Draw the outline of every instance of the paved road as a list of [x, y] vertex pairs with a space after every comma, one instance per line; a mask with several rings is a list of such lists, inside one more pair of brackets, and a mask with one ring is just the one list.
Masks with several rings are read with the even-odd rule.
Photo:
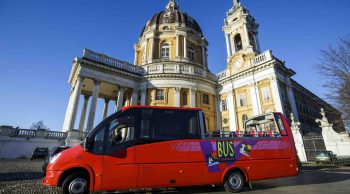
[[[271, 180], [264, 181], [260, 181], [252, 183], [253, 189], [246, 188], [243, 192], [245, 194], [255, 193], [264, 194], [264, 193], [269, 194], [274, 193], [293, 194], [297, 193], [302, 194], [320, 194], [339, 193], [350, 194], [350, 167], [328, 168], [306, 167], [300, 172], [299, 176], [295, 177]], [[32, 162], [28, 160], [0, 160], [0, 194], [23, 193], [59, 193], [59, 190], [55, 188], [48, 188], [41, 185], [41, 180], [42, 176], [40, 170], [42, 161], [36, 161]], [[197, 187], [193, 188], [184, 188], [179, 191], [172, 191], [169, 193], [186, 194], [190, 194], [201, 193], [199, 194], [211, 193], [215, 194], [226, 193], [223, 188], [219, 188], [215, 191], [208, 187]]]

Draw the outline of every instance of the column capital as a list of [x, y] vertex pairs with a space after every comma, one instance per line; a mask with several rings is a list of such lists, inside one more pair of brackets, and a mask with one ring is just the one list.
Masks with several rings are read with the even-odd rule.
[[101, 83], [101, 81], [96, 79], [94, 79], [94, 84], [96, 85], [100, 85]]
[[118, 91], [119, 89], [118, 93], [119, 91], [124, 92], [125, 91], [125, 87], [118, 86]]
[[193, 93], [194, 93], [198, 90], [195, 88], [190, 88], [190, 92]]
[[257, 82], [252, 82], [248, 84], [248, 87], [253, 88], [257, 86]]
[[233, 90], [229, 90], [231, 91], [227, 91], [226, 94], [228, 96], [232, 96], [233, 98], [234, 94]]
[[179, 87], [175, 87], [175, 92], [180, 92], [181, 90], [181, 88]]
[[77, 78], [77, 82], [80, 81], [78, 82], [83, 82], [85, 78], [84, 77], [79, 75]]
[[272, 75], [274, 76], [269, 77], [269, 80], [272, 81], [277, 81], [278, 79], [276, 75]]

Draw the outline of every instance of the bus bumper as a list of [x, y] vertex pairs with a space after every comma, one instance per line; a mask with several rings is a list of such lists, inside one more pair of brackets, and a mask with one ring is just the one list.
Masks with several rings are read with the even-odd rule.
[[43, 178], [42, 183], [43, 185], [48, 186], [58, 186], [59, 177], [61, 176], [62, 172], [63, 171], [46, 171], [46, 177]]

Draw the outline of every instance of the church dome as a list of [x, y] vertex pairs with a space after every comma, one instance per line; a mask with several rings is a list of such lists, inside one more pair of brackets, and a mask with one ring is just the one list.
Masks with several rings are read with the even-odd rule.
[[170, 1], [167, 6], [165, 11], [162, 11], [154, 15], [151, 20], [149, 20], [143, 29], [140, 36], [142, 36], [146, 29], [155, 25], [157, 29], [160, 25], [168, 25], [166, 24], [172, 25], [176, 25], [176, 24], [182, 27], [190, 28], [191, 29], [195, 32], [201, 34], [199, 35], [203, 36], [202, 30], [196, 20], [194, 19], [186, 13], [180, 11], [179, 7], [176, 1], [174, 0], [170, 0]]

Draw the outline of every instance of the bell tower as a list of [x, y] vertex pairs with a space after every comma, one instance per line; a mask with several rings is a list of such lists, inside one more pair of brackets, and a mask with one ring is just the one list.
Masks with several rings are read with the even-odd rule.
[[[227, 16], [224, 21], [223, 32], [225, 33], [226, 41], [227, 52], [228, 58], [227, 57], [228, 66], [232, 65], [237, 67], [236, 68], [240, 68], [242, 62], [241, 58], [245, 58], [243, 61], [247, 61], [247, 57], [249, 58], [255, 56], [261, 52], [260, 47], [258, 36], [258, 29], [259, 25], [251, 15], [248, 9], [247, 9], [241, 4], [239, 0], [233, 0], [233, 7], [227, 12]], [[240, 63], [235, 65], [238, 61]]]

